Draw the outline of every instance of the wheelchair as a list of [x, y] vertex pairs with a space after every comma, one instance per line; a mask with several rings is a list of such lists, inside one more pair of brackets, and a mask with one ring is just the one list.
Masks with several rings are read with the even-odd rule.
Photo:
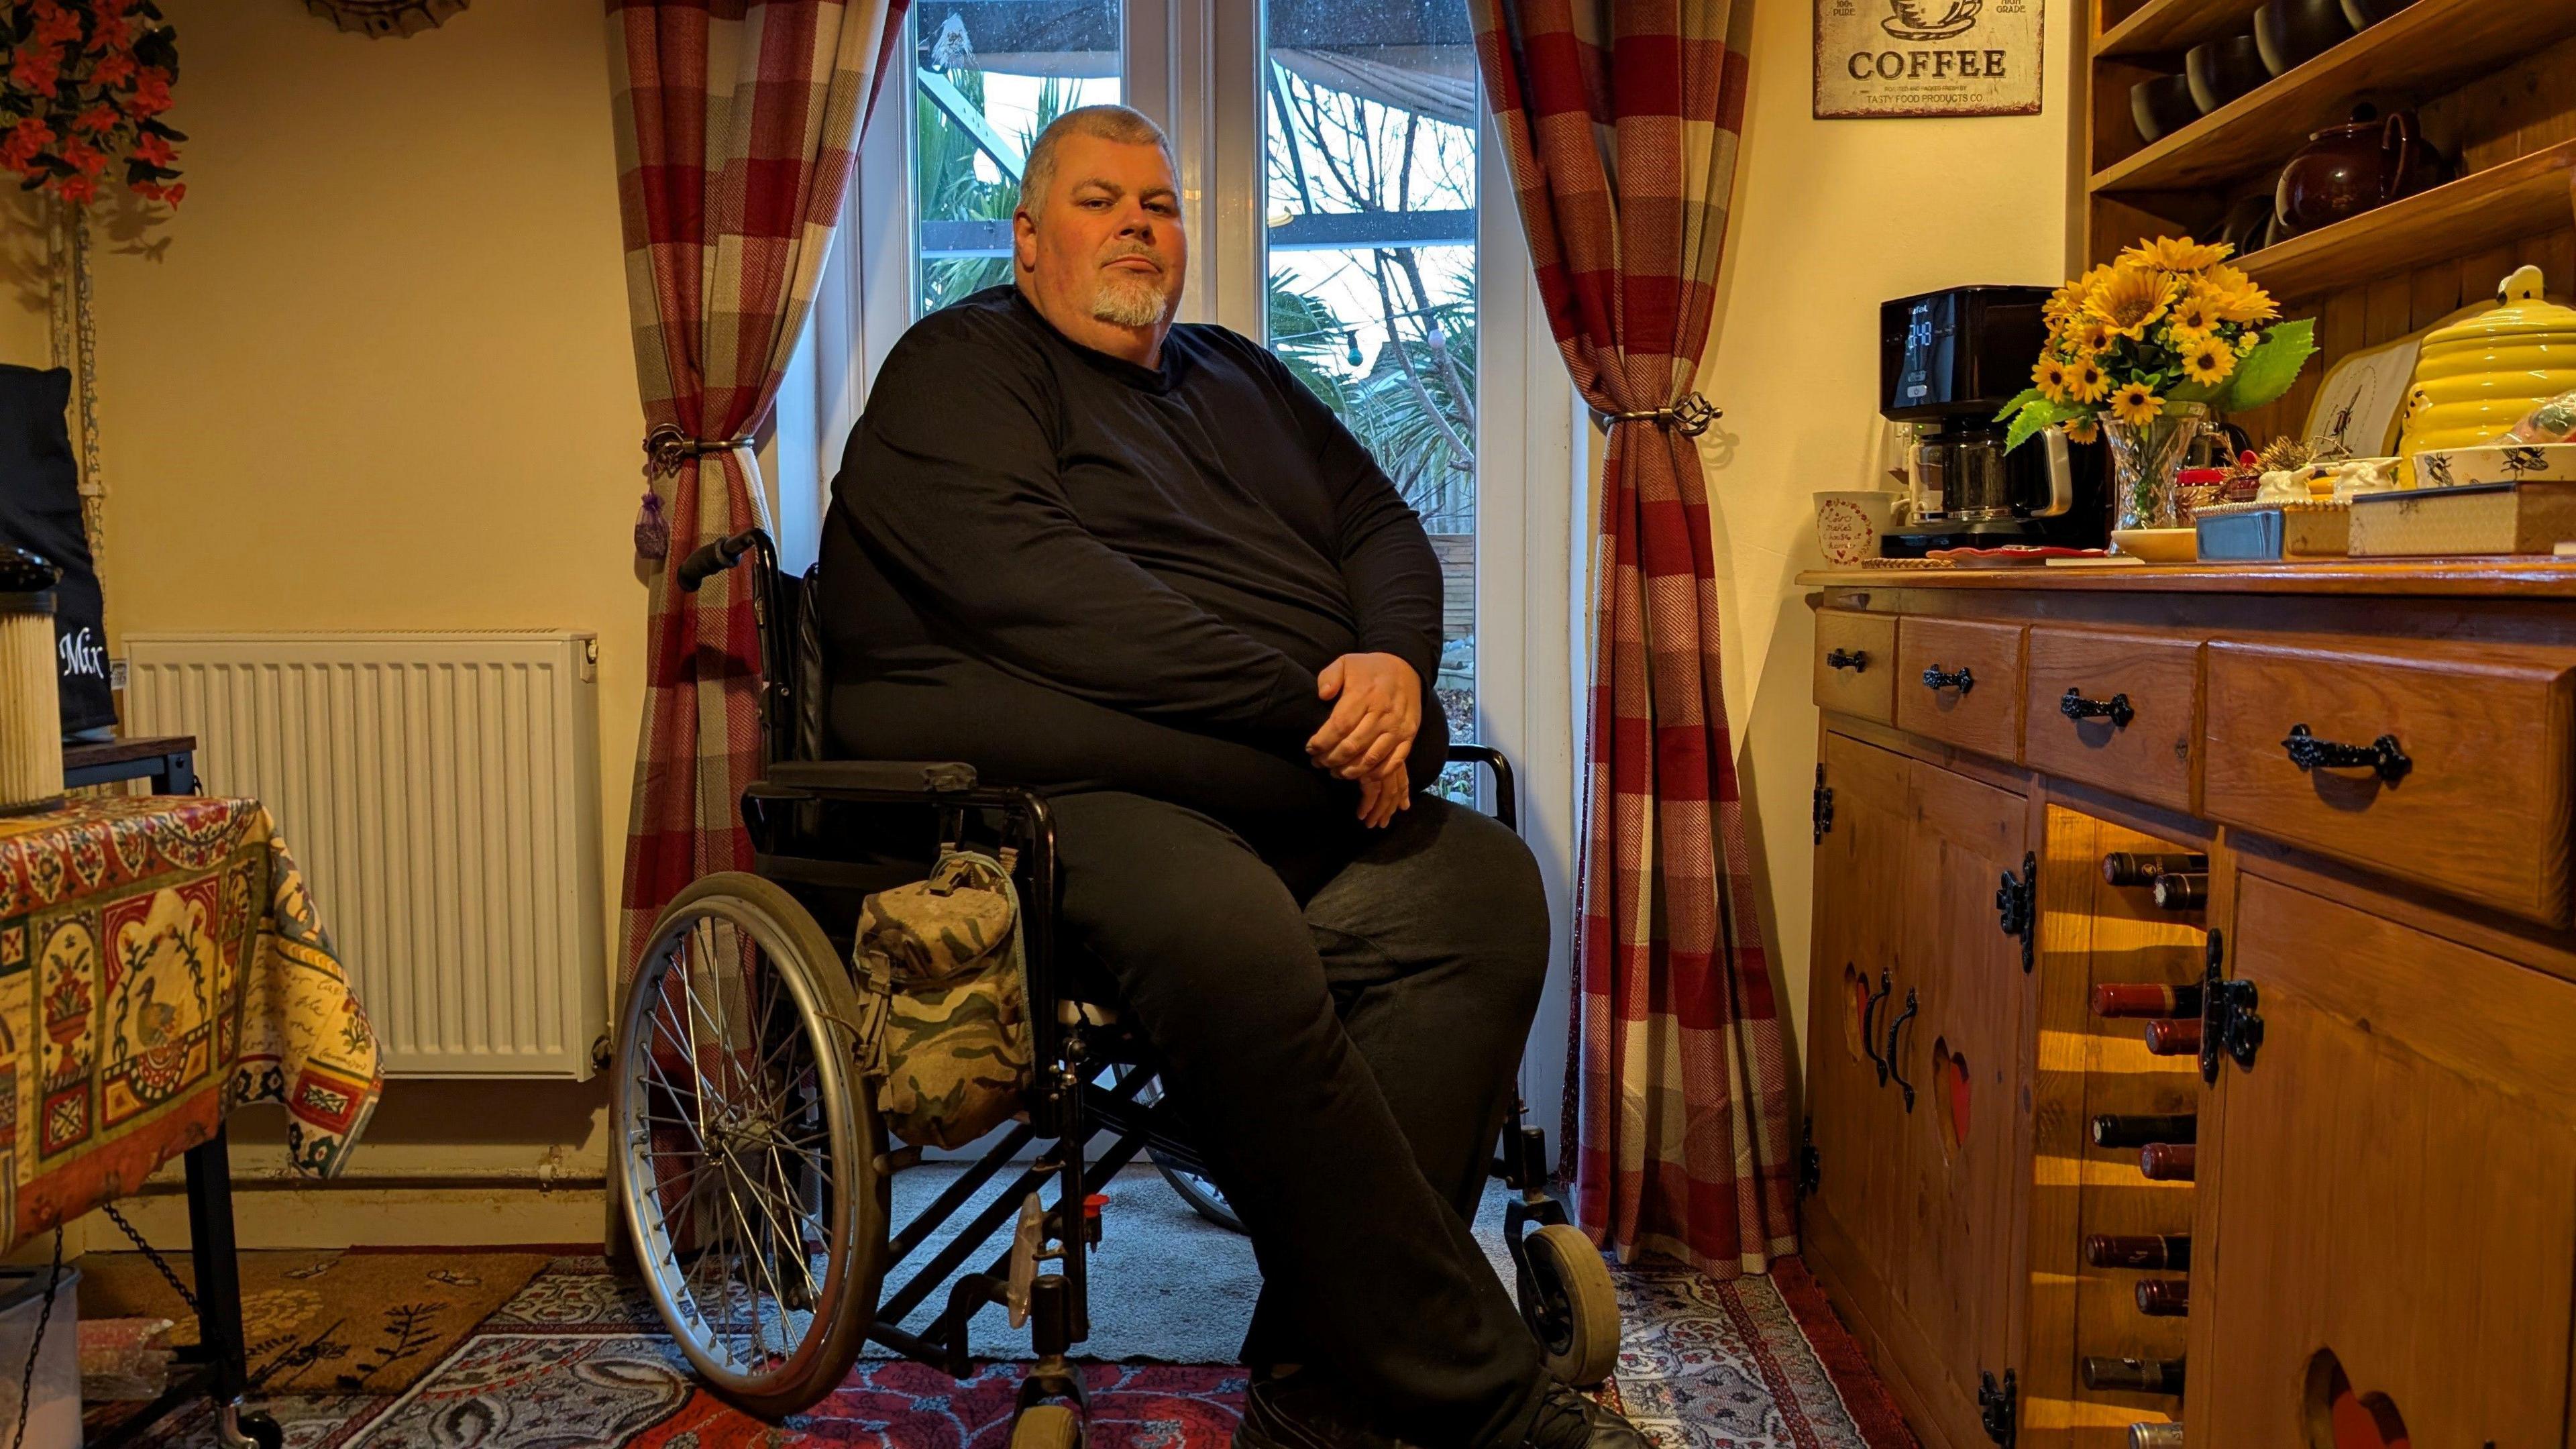
[[[962, 1379], [970, 1375], [969, 1324], [988, 1307], [1031, 1332], [1032, 1352], [1009, 1442], [1016, 1449], [1070, 1449], [1084, 1442], [1084, 1391], [1070, 1351], [1089, 1336], [1086, 1250], [1099, 1240], [1104, 1187], [1142, 1152], [1207, 1217], [1231, 1218], [1204, 1162], [1162, 1101], [1152, 1048], [1122, 1022], [1112, 994], [1071, 978], [1057, 961], [1057, 861], [1048, 799], [1028, 788], [984, 780], [966, 763], [827, 759], [822, 718], [825, 669], [811, 574], [785, 575], [769, 538], [757, 529], [700, 547], [678, 571], [684, 590], [747, 560], [764, 677], [760, 706], [764, 773], [741, 800], [756, 868], [696, 880], [662, 912], [621, 1007], [613, 1067], [614, 1184], [636, 1264], [659, 1316], [704, 1384], [735, 1406], [772, 1421], [812, 1407], [842, 1383], [868, 1340]], [[892, 1223], [890, 1183], [921, 1151], [890, 1144], [858, 1065], [851, 937], [866, 893], [924, 877], [944, 845], [988, 848], [1010, 865], [1021, 899], [1035, 1067], [1019, 1119], [909, 1224]], [[1521, 1311], [1557, 1377], [1586, 1388], [1607, 1378], [1619, 1345], [1619, 1313], [1607, 1266], [1548, 1190], [1544, 1132], [1523, 1126], [1516, 1098], [1493, 1168], [1514, 1189], [1506, 1222]], [[1461, 744], [1449, 756], [1487, 771], [1498, 817], [1517, 828], [1512, 770], [1497, 750]], [[909, 822], [885, 859], [850, 847], [852, 820]], [[1016, 1176], [935, 1253], [923, 1249], [1006, 1171]], [[944, 1290], [939, 1311], [924, 1327], [902, 1326]]]

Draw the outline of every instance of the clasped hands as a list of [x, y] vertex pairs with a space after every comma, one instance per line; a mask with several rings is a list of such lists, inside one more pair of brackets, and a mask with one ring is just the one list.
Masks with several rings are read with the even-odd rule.
[[1421, 722], [1421, 682], [1418, 673], [1401, 658], [1384, 652], [1342, 655], [1318, 673], [1318, 697], [1335, 701], [1333, 713], [1305, 746], [1311, 762], [1343, 779], [1359, 782], [1362, 796], [1357, 817], [1370, 828], [1383, 827], [1412, 800], [1406, 761]]

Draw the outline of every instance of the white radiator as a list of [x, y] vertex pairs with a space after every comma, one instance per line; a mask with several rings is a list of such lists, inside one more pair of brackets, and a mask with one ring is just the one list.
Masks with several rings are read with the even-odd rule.
[[595, 635], [570, 633], [128, 634], [127, 733], [196, 735], [200, 784], [207, 793], [256, 797], [269, 806], [307, 877], [323, 920], [381, 1037], [389, 1074], [424, 1077], [590, 1077], [594, 1043], [608, 1031], [599, 804]]

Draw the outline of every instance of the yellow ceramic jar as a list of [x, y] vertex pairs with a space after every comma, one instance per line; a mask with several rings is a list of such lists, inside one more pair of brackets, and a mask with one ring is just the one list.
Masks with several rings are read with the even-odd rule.
[[2576, 309], [2545, 301], [2540, 268], [2526, 265], [2502, 281], [2496, 308], [2429, 334], [2422, 345], [2412, 381], [2398, 452], [2403, 461], [2400, 486], [2416, 487], [2412, 459], [2422, 451], [2483, 445], [2503, 435], [2538, 403], [2576, 388]]

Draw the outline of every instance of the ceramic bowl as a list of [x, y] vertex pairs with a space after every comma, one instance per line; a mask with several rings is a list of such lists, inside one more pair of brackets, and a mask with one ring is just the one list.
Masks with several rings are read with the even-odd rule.
[[2132, 118], [2143, 141], [2150, 144], [2198, 119], [2201, 113], [2191, 94], [2189, 80], [2184, 74], [2153, 77], [2133, 87], [2131, 93]]
[[2413, 456], [2418, 486], [2430, 487], [2521, 482], [2576, 482], [2576, 444], [2533, 444], [2529, 445], [2497, 445], [2428, 450]]
[[2202, 113], [2212, 112], [2263, 84], [2271, 76], [2262, 60], [2258, 43], [2251, 34], [2206, 42], [2191, 48], [2186, 55], [2186, 72], [2192, 98]]
[[2387, 18], [2410, 5], [2414, 0], [2341, 0], [2341, 7], [2353, 28], [2358, 31]]
[[2356, 34], [2340, 0], [2270, 0], [2255, 14], [2255, 34], [2261, 59], [2273, 76], [2282, 75]]

